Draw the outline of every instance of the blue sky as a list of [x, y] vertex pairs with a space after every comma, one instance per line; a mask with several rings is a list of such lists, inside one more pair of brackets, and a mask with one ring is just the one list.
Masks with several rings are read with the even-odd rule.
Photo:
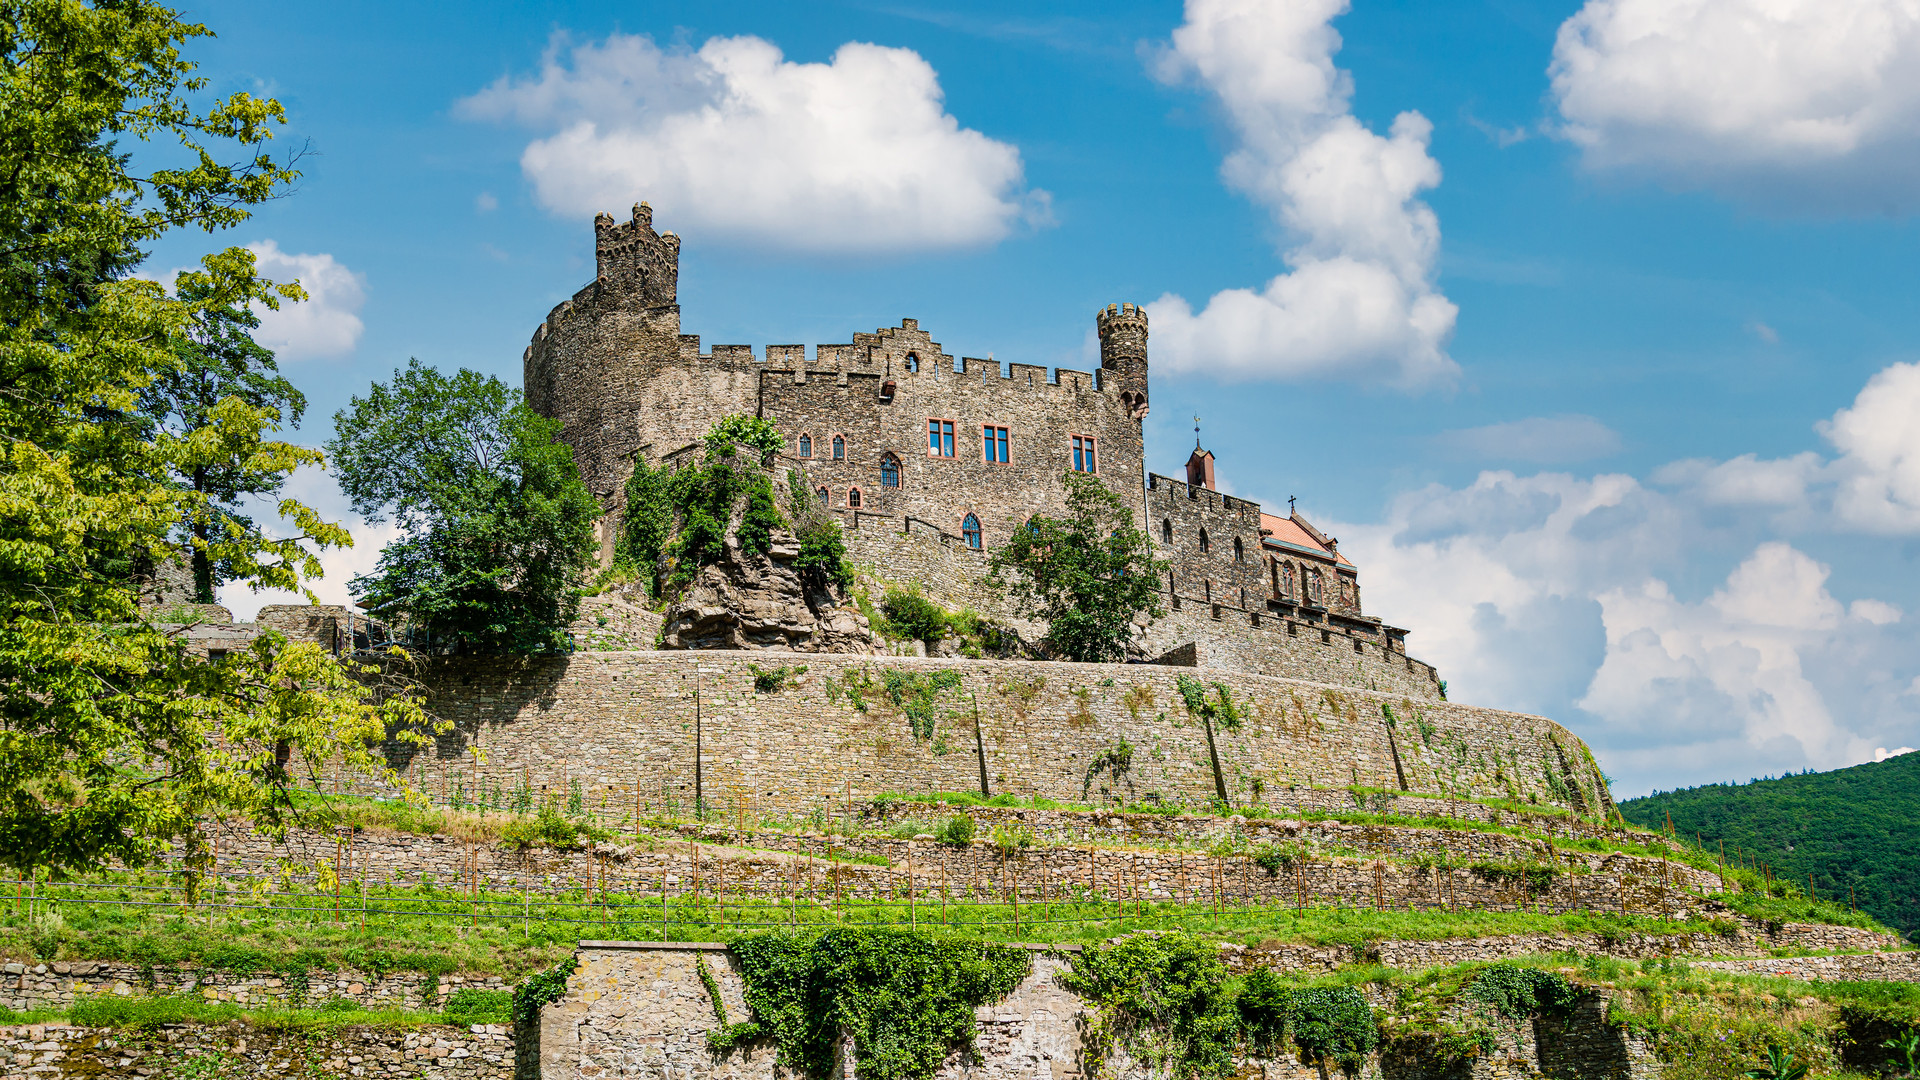
[[[1360, 564], [1368, 609], [1412, 630], [1411, 651], [1440, 665], [1456, 699], [1553, 715], [1590, 741], [1621, 792], [1852, 763], [1920, 742], [1920, 661], [1910, 625], [1920, 614], [1920, 404], [1913, 175], [1920, 125], [1920, 26], [1893, 1], [1591, 0], [1587, 3], [1196, 0], [1181, 4], [218, 4], [189, 10], [220, 35], [190, 48], [217, 90], [268, 92], [288, 106], [287, 144], [310, 146], [299, 190], [224, 239], [258, 245], [268, 271], [305, 282], [316, 298], [268, 325], [311, 405], [301, 441], [323, 441], [336, 408], [411, 357], [520, 379], [520, 354], [536, 321], [591, 276], [591, 215], [645, 198], [683, 239], [683, 327], [709, 343], [825, 343], [915, 316], [951, 353], [1089, 367], [1093, 311], [1114, 300], [1153, 305], [1150, 469], [1173, 473], [1185, 458], [1196, 412], [1229, 490], [1279, 506], [1290, 494]], [[320, 590], [330, 599], [376, 556], [383, 529], [369, 526]], [[153, 255], [160, 267], [192, 262], [207, 239], [178, 236]], [[298, 492], [344, 513], [323, 478], [300, 477]]]

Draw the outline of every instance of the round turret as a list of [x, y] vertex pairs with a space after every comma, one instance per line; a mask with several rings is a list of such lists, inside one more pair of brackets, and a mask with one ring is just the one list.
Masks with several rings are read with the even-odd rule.
[[1148, 315], [1142, 306], [1130, 303], [1111, 304], [1097, 314], [1096, 323], [1100, 344], [1102, 368], [1126, 398], [1138, 416], [1144, 416], [1147, 408], [1148, 374]]

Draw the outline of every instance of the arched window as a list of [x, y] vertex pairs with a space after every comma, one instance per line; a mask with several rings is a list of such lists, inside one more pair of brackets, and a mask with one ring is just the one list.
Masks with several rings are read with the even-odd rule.
[[1281, 586], [1280, 567], [1277, 560], [1270, 560], [1270, 569], [1273, 597], [1278, 598], [1284, 596]]
[[845, 460], [845, 441], [843, 437], [839, 435], [835, 435], [832, 440], [832, 456], [834, 460]]
[[1163, 519], [1162, 526], [1162, 535], [1163, 543], [1172, 544], [1173, 532], [1170, 519]]
[[880, 463], [880, 479], [883, 487], [896, 488], [900, 487], [900, 460], [893, 454], [890, 452], [883, 454]]
[[904, 363], [905, 370], [916, 373], [919, 369], [920, 363], [917, 354], [909, 353], [906, 357]]
[[1244, 562], [1244, 552], [1242, 540], [1236, 536], [1233, 541], [1234, 559], [1237, 562]]
[[817, 494], [822, 504], [830, 505], [831, 501], [831, 496], [830, 491], [826, 486], [822, 486], [817, 489]]
[[1212, 599], [1211, 596], [1211, 583], [1210, 579], [1203, 579], [1203, 599], [1210, 603]]
[[861, 491], [857, 488], [850, 488], [848, 495], [848, 507], [855, 509], [859, 509], [862, 505]]
[[983, 543], [981, 526], [977, 517], [973, 513], [968, 513], [962, 523], [962, 535], [969, 547], [976, 550], [982, 549]]
[[1239, 591], [1239, 606], [1244, 610], [1247, 606], [1247, 591], [1242, 587]]
[[1210, 540], [1206, 530], [1202, 528], [1199, 533], [1199, 545], [1200, 551], [1204, 553], [1210, 551]]
[[1295, 589], [1295, 566], [1289, 562], [1282, 566], [1281, 587], [1283, 596], [1292, 599], [1296, 596]]
[[810, 434], [803, 434], [799, 437], [798, 444], [798, 457], [803, 458], [812, 458], [812, 442]]
[[1317, 567], [1308, 571], [1307, 583], [1308, 587], [1308, 599], [1311, 603], [1323, 604], [1323, 578], [1321, 572]]

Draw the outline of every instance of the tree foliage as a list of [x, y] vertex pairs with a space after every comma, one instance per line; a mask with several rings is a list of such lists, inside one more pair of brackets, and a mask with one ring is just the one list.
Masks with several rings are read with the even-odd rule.
[[[838, 524], [815, 507], [798, 473], [789, 473], [787, 514], [782, 513], [767, 466], [783, 442], [771, 422], [738, 413], [718, 420], [701, 440], [705, 451], [701, 461], [676, 468], [637, 461], [624, 489], [625, 513], [616, 555], [645, 574], [655, 595], [688, 584], [700, 568], [725, 558], [730, 533], [746, 553], [769, 554], [774, 531], [792, 529], [801, 547], [793, 568], [811, 585], [849, 587], [853, 578]], [[734, 525], [735, 508], [740, 507], [740, 521]]]
[[1025, 614], [1047, 623], [1046, 645], [1057, 655], [1069, 660], [1091, 662], [1122, 659], [1137, 615], [1159, 618], [1158, 583], [1166, 564], [1152, 558], [1147, 533], [1136, 527], [1124, 502], [1097, 478], [1066, 472], [1066, 513], [1058, 518], [1038, 514], [991, 555], [992, 578], [1009, 589]]
[[569, 448], [558, 439], [560, 424], [531, 412], [516, 389], [465, 368], [450, 376], [413, 360], [387, 384], [377, 384], [335, 416], [335, 438], [327, 445], [342, 489], [371, 523], [390, 515], [406, 533], [384, 549], [375, 571], [350, 583], [375, 615], [424, 631], [435, 645], [476, 653], [524, 653], [565, 648], [565, 629], [577, 611], [580, 587], [593, 560], [593, 527], [599, 507], [580, 478]]
[[174, 538], [196, 521], [216, 522], [202, 550], [235, 581], [297, 591], [320, 570], [315, 548], [350, 542], [346, 532], [290, 499], [278, 505], [300, 535], [270, 538], [252, 524], [222, 517], [210, 493], [178, 482], [205, 461], [241, 462], [257, 476], [284, 475], [311, 455], [265, 438], [279, 417], [234, 393], [209, 404], [199, 422], [158, 431], [140, 416], [141, 393], [183, 366], [174, 346], [226, 312], [300, 298], [299, 287], [261, 280], [250, 252], [233, 247], [207, 256], [168, 288], [126, 275], [146, 257], [142, 247], [173, 228], [223, 229], [246, 220], [252, 206], [281, 192], [297, 174], [264, 148], [283, 115], [279, 104], [239, 92], [202, 109], [189, 99], [205, 89], [180, 47], [209, 32], [143, 0], [0, 0], [0, 339], [0, 751], [0, 859], [15, 867], [78, 873], [117, 858], [137, 865], [184, 835], [189, 870], [207, 863], [199, 824], [214, 810], [239, 811], [273, 832], [293, 814], [288, 792], [296, 772], [331, 760], [392, 777], [375, 750], [391, 728], [422, 723], [421, 711], [405, 694], [381, 697], [320, 647], [264, 634], [248, 649], [211, 663], [189, 652], [174, 630], [145, 621], [126, 576], [133, 566], [170, 557]]
[[[248, 306], [214, 303], [195, 308], [184, 330], [172, 343], [176, 365], [158, 370], [139, 396], [138, 414], [154, 428], [149, 436], [164, 446], [174, 463], [171, 480], [204, 497], [202, 509], [187, 520], [185, 542], [193, 572], [196, 603], [215, 604], [217, 587], [235, 576], [232, 563], [212, 558], [212, 541], [247, 535], [255, 526], [244, 505], [249, 498], [278, 494], [287, 480], [286, 463], [320, 464], [320, 452], [286, 443], [261, 441], [260, 433], [300, 423], [306, 397], [278, 372], [273, 353], [252, 339], [260, 319]], [[211, 299], [209, 284], [189, 279], [178, 288], [179, 298], [195, 304]], [[244, 410], [239, 424], [214, 426], [215, 411], [223, 406]]]

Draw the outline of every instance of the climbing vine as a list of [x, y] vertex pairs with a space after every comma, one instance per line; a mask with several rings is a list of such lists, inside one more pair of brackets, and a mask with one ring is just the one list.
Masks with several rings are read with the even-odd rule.
[[921, 741], [930, 741], [934, 736], [939, 717], [937, 709], [941, 694], [960, 687], [961, 679], [958, 671], [912, 672], [895, 669], [882, 669], [882, 679], [888, 699], [908, 720], [913, 737]]
[[852, 1034], [860, 1075], [867, 1080], [929, 1080], [949, 1052], [973, 1049], [974, 1008], [1004, 998], [1029, 973], [1031, 961], [1026, 951], [897, 930], [833, 929], [817, 935], [767, 933], [746, 936], [732, 943], [746, 983], [746, 998], [760, 1033], [778, 1044], [778, 1062], [815, 1080], [826, 1080], [833, 1072], [835, 1042], [841, 1030]]
[[541, 1009], [564, 996], [568, 980], [578, 967], [578, 956], [569, 956], [551, 968], [528, 977], [514, 990], [510, 1013], [515, 1026], [519, 1028], [537, 1024]]

